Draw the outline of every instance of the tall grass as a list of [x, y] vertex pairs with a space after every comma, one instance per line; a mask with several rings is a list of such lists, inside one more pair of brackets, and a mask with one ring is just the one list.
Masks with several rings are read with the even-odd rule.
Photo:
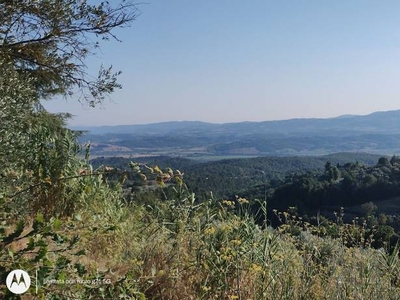
[[178, 199], [160, 202], [158, 207], [153, 207], [147, 210], [132, 204], [126, 208], [131, 212], [123, 224], [121, 238], [125, 236], [124, 243], [115, 251], [123, 253], [122, 260], [128, 262], [131, 276], [132, 290], [142, 293], [148, 299], [398, 299], [400, 292], [398, 247], [390, 254], [383, 249], [377, 250], [361, 244], [349, 248], [343, 241], [343, 235], [337, 238], [321, 237], [314, 234], [318, 229], [311, 226], [292, 234], [288, 231], [259, 226], [248, 211], [246, 199], [238, 198], [234, 201], [210, 201], [201, 205], [195, 204], [191, 195], [187, 194]]

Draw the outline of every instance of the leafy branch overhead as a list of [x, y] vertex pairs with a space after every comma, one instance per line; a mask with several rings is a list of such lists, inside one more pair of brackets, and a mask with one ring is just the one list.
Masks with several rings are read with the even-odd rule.
[[131, 2], [123, 0], [117, 6], [115, 1], [104, 1], [99, 4], [90, 4], [84, 0], [46, 0], [42, 1], [0, 1], [0, 55], [13, 63], [15, 69], [32, 75], [36, 80], [37, 89], [40, 97], [46, 97], [55, 94], [71, 95], [78, 91], [80, 101], [86, 101], [91, 107], [103, 101], [105, 96], [121, 86], [115, 81], [120, 72], [113, 72], [111, 67], [106, 69], [101, 66], [98, 76], [92, 76], [87, 73], [87, 66], [85, 60], [88, 56], [93, 55], [100, 45], [99, 41], [113, 39], [119, 41], [113, 31], [114, 29], [127, 26], [136, 18], [139, 13], [137, 6]]

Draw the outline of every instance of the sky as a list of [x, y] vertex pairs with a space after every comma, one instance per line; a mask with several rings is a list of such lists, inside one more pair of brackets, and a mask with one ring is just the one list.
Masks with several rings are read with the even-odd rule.
[[142, 124], [183, 120], [219, 123], [276, 120], [295, 118], [325, 118], [348, 114], [365, 115], [373, 112], [400, 109], [400, 1], [337, 0], [333, 1], [308, 0], [290, 1], [250, 0], [151, 0], [138, 5], [141, 13], [129, 28], [118, 29], [115, 33], [122, 42], [110, 41], [102, 44], [101, 52], [87, 60], [89, 73], [95, 74], [101, 64], [123, 71], [118, 80], [124, 88], [115, 92], [101, 107], [89, 108], [82, 105], [73, 97], [66, 100], [59, 98], [46, 102], [45, 107], [52, 112], [69, 112], [76, 116], [68, 123], [73, 126], [85, 125], [89, 126], [131, 124]]

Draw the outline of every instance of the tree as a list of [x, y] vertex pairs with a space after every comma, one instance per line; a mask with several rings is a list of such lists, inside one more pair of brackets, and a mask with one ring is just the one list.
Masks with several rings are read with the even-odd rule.
[[[135, 6], [124, 1], [113, 9], [108, 2], [90, 6], [86, 1], [62, 0], [0, 0], [0, 217], [0, 281], [5, 282], [6, 275], [13, 269], [22, 268], [31, 274], [35, 273], [41, 278], [59, 279], [78, 275], [87, 278], [104, 278], [104, 274], [90, 274], [85, 267], [78, 262], [84, 251], [75, 249], [80, 239], [98, 233], [99, 240], [110, 238], [115, 232], [116, 224], [122, 215], [121, 189], [111, 189], [91, 167], [87, 158], [84, 162], [76, 155], [79, 148], [76, 137], [76, 133], [66, 128], [65, 120], [69, 114], [51, 114], [40, 108], [40, 100], [55, 94], [69, 95], [78, 90], [82, 93], [81, 98], [93, 106], [103, 100], [105, 96], [119, 86], [111, 69], [101, 69], [97, 79], [91, 80], [86, 71], [85, 58], [98, 47], [98, 42], [91, 42], [89, 36], [105, 39], [115, 36], [110, 32], [113, 28], [125, 25], [134, 19]], [[99, 295], [90, 288], [79, 287], [74, 291], [40, 285], [39, 294], [37, 288], [34, 298], [54, 297], [59, 298], [116, 298], [114, 290], [119, 284], [109, 286], [110, 292], [101, 291]], [[4, 286], [0, 284], [0, 299], [15, 298]], [[104, 226], [105, 231], [98, 230], [98, 226]], [[70, 258], [77, 262], [72, 266]]]
[[28, 139], [26, 132], [30, 126], [30, 122], [33, 111], [34, 104], [37, 100], [32, 80], [15, 71], [11, 63], [5, 63], [0, 57], [0, 121], [0, 164], [3, 170], [16, 164], [21, 162], [23, 155], [21, 155], [21, 150], [28, 151]]
[[0, 0], [0, 56], [13, 64], [14, 68], [20, 72], [29, 74], [34, 78], [39, 97], [45, 98], [55, 94], [71, 95], [78, 92], [80, 101], [84, 101], [92, 106], [102, 102], [106, 95], [121, 87], [117, 82], [117, 77], [121, 72], [113, 72], [111, 67], [107, 68], [101, 67], [97, 78], [92, 78], [87, 72], [86, 58], [98, 49], [100, 40], [118, 39], [112, 32], [115, 28], [127, 26], [137, 17], [138, 11], [137, 6], [130, 2], [123, 0], [117, 5], [111, 5], [109, 1], [104, 1], [98, 4], [89, 4], [87, 0], [50, 0], [32, 1]]
[[390, 164], [393, 165], [400, 163], [400, 157], [399, 157], [395, 155], [393, 155], [390, 160]]
[[339, 179], [340, 179], [341, 175], [340, 171], [337, 166], [333, 166], [331, 162], [327, 162], [325, 165], [325, 175], [326, 175], [328, 180], [331, 181], [335, 181]]
[[372, 202], [368, 202], [361, 205], [361, 208], [363, 212], [366, 217], [373, 216], [374, 216], [377, 210], [377, 206]]
[[386, 157], [383, 157], [379, 158], [377, 165], [380, 166], [389, 166], [390, 164], [389, 159]]
[[0, 210], [8, 211], [13, 208], [17, 209], [20, 214], [23, 209], [26, 213], [30, 209], [50, 211], [57, 205], [60, 211], [67, 211], [68, 207], [59, 205], [68, 197], [59, 197], [65, 189], [65, 183], [59, 179], [75, 175], [79, 163], [76, 156], [79, 146], [77, 142], [75, 133], [65, 127], [65, 118], [69, 115], [50, 114], [44, 111], [36, 111], [32, 108], [38, 100], [34, 85], [34, 81], [16, 71], [10, 62], [5, 62], [0, 58], [0, 111], [0, 164], [2, 168], [0, 172]]
[[[0, 176], [0, 196], [5, 194], [13, 199], [12, 203], [16, 203], [14, 195], [21, 195], [22, 200], [35, 199], [29, 204], [49, 208], [51, 202], [58, 206], [60, 201], [52, 201], [61, 195], [66, 186], [60, 178], [73, 174], [76, 163], [75, 155], [77, 148], [76, 135], [65, 127], [65, 121], [70, 115], [52, 115], [41, 109], [40, 100], [55, 94], [69, 95], [78, 92], [80, 101], [85, 101], [92, 106], [102, 102], [105, 96], [121, 86], [116, 81], [118, 73], [113, 73], [111, 68], [101, 68], [98, 76], [93, 80], [87, 72], [86, 58], [95, 53], [101, 40], [116, 39], [112, 29], [129, 25], [135, 18], [138, 10], [133, 3], [123, 0], [118, 5], [106, 1], [90, 4], [85, 0], [50, 0], [32, 1], [0, 0], [0, 82], [0, 162], [3, 167], [3, 172]], [[29, 192], [29, 198], [14, 189]]]
[[0, 162], [3, 168], [0, 173], [0, 209], [7, 202], [8, 207], [25, 207], [28, 202], [30, 209], [49, 215], [53, 212], [69, 213], [73, 209], [65, 191], [70, 188], [65, 178], [73, 177], [79, 164], [76, 155], [78, 148], [76, 134], [65, 127], [65, 121], [69, 114], [59, 115], [51, 114], [42, 109], [39, 101], [55, 94], [71, 95], [77, 91], [81, 93], [79, 100], [86, 100], [90, 106], [94, 106], [102, 101], [106, 95], [120, 87], [116, 80], [118, 73], [112, 73], [111, 68], [101, 68], [98, 77], [93, 81], [86, 71], [85, 59], [96, 51], [100, 41], [116, 37], [111, 30], [128, 25], [136, 18], [137, 9], [135, 5], [127, 1], [123, 0], [117, 5], [105, 1], [95, 4], [90, 4], [85, 0], [50, 0], [32, 1], [0, 0]]

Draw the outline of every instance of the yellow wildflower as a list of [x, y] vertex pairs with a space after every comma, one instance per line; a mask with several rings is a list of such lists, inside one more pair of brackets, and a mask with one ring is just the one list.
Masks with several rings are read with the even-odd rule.
[[162, 174], [163, 173], [160, 168], [156, 165], [153, 169], [154, 169], [154, 171], [160, 174]]
[[241, 245], [242, 242], [240, 240], [234, 239], [235, 240], [231, 240], [231, 242], [232, 244], [237, 246]]
[[204, 234], [207, 235], [213, 235], [216, 231], [215, 227], [209, 227], [205, 229]]
[[257, 272], [261, 272], [263, 269], [261, 266], [254, 263], [253, 263], [250, 268], [251, 271]]
[[207, 292], [211, 290], [211, 287], [206, 286], [202, 286], [202, 290], [205, 292]]
[[234, 206], [234, 202], [229, 200], [224, 200], [221, 202], [227, 206], [231, 206], [230, 207]]
[[240, 204], [248, 204], [249, 202], [246, 198], [238, 197], [237, 200]]

